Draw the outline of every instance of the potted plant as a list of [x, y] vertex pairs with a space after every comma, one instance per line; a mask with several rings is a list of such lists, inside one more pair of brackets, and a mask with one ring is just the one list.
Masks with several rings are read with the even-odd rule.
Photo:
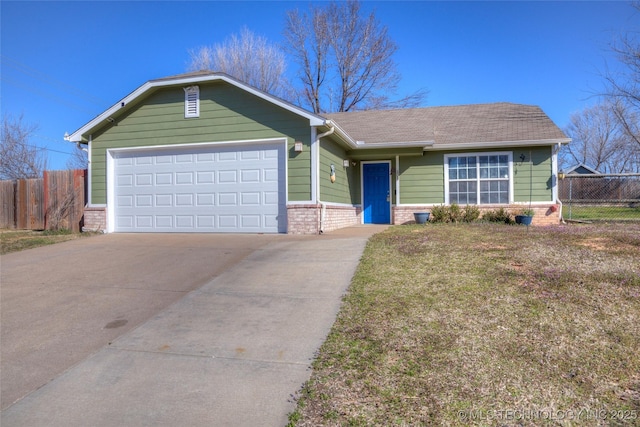
[[414, 217], [416, 224], [424, 224], [428, 221], [430, 216], [430, 212], [414, 212]]
[[531, 223], [535, 212], [534, 210], [530, 208], [525, 208], [527, 209], [523, 209], [515, 216], [515, 220], [517, 224], [521, 224], [529, 226]]

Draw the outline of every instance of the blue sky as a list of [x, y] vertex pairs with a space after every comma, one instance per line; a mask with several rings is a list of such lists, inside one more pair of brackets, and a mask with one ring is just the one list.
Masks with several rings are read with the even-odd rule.
[[[74, 131], [148, 80], [184, 72], [188, 61], [188, 49], [221, 42], [244, 26], [276, 43], [281, 42], [285, 11], [296, 8], [307, 9], [309, 2], [280, 1], [242, 2], [97, 1], [41, 2], [4, 0], [0, 3], [1, 35], [1, 111], [16, 116], [23, 114], [25, 122], [37, 124], [39, 129], [32, 143], [47, 150], [50, 169], [64, 169], [74, 146], [63, 140], [64, 133]], [[602, 86], [601, 73], [607, 65], [614, 70], [618, 66], [607, 47], [624, 31], [640, 29], [640, 14], [626, 2], [438, 2], [432, 1], [390, 2], [364, 1], [363, 8], [368, 11], [374, 10], [400, 48], [395, 58], [402, 76], [401, 94], [423, 88], [430, 90], [424, 106], [452, 105], [503, 101], [539, 105], [561, 128], [566, 125], [571, 114], [594, 102], [593, 96]], [[295, 73], [294, 65], [290, 63], [289, 72]]]

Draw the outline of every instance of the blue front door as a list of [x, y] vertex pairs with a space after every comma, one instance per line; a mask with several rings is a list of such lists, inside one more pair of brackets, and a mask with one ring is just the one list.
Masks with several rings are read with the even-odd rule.
[[363, 212], [365, 224], [390, 224], [390, 176], [389, 163], [363, 163]]

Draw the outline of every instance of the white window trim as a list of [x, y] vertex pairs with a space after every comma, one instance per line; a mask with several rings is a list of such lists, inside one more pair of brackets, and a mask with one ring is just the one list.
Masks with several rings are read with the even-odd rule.
[[[449, 186], [449, 167], [448, 169], [449, 158], [454, 157], [458, 157], [473, 156], [477, 157], [481, 156], [498, 155], [504, 155], [508, 156], [508, 167], [509, 181], [508, 196], [509, 204], [514, 203], [514, 185], [513, 162], [513, 152], [473, 152], [469, 153], [453, 153], [444, 155], [444, 184], [445, 204], [450, 205]], [[477, 189], [477, 205], [481, 205], [480, 200], [480, 187], [478, 184]], [[478, 182], [480, 182], [479, 175], [478, 173]]]
[[194, 118], [199, 117], [200, 111], [200, 107], [199, 86], [195, 85], [184, 88], [185, 94], [185, 118]]

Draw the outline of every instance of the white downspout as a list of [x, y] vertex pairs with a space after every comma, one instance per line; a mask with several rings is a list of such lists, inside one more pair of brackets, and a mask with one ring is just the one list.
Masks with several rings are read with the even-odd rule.
[[316, 174], [317, 178], [316, 183], [316, 198], [315, 202], [321, 206], [320, 219], [319, 230], [319, 234], [323, 234], [323, 228], [325, 220], [326, 205], [320, 201], [320, 139], [327, 136], [331, 135], [335, 132], [335, 128], [336, 127], [332, 126], [328, 131], [323, 133], [316, 136], [316, 159], [317, 159], [315, 167], [316, 167]]

